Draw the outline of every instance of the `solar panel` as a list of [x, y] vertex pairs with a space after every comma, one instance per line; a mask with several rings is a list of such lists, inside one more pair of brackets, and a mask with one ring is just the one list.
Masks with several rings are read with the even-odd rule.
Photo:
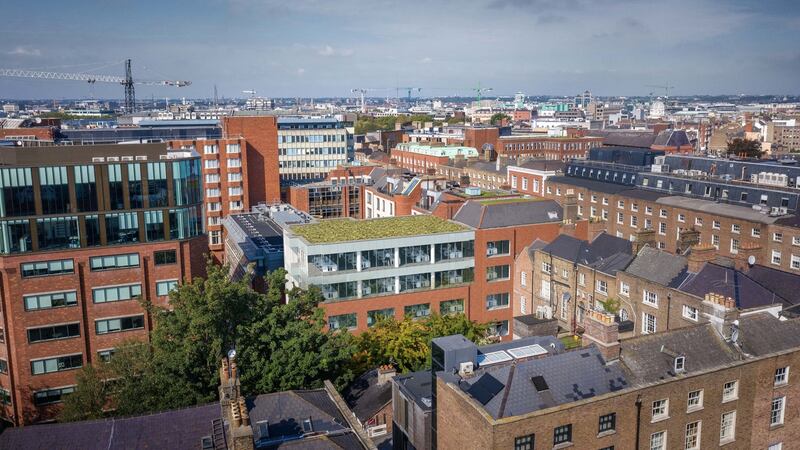
[[501, 382], [489, 374], [483, 374], [476, 382], [471, 385], [467, 392], [482, 404], [485, 405], [505, 387]]
[[478, 354], [477, 359], [478, 366], [485, 366], [498, 363], [512, 360], [512, 357], [506, 352], [501, 350], [501, 351], [492, 352], [484, 354]]
[[507, 350], [508, 354], [509, 354], [515, 359], [538, 356], [543, 355], [548, 353], [548, 351], [538, 344], [530, 345]]
[[535, 387], [538, 392], [544, 391], [549, 389], [549, 387], [545, 380], [543, 376], [534, 376], [533, 378], [532, 376], [532, 381]]

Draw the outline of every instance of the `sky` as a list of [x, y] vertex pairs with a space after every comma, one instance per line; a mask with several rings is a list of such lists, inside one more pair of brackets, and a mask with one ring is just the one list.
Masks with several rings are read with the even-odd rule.
[[[800, 94], [800, 0], [283, 0], [40, 0], [33, 3], [21, 0], [3, 0], [0, 28], [0, 67], [122, 75], [124, 58], [132, 58], [134, 78], [191, 80], [193, 85], [185, 88], [137, 86], [137, 98], [211, 98], [216, 84], [220, 97], [246, 97], [242, 90], [255, 90], [264, 97], [294, 97], [353, 96], [352, 88], [368, 88], [370, 97], [395, 96], [398, 85], [419, 87], [421, 96], [470, 95], [476, 85], [493, 88], [491, 95], [574, 95], [587, 89], [598, 95], [641, 95], [665, 93], [655, 86], [672, 85], [672, 95], [719, 94]], [[108, 84], [0, 77], [0, 98], [121, 98], [122, 87]]]

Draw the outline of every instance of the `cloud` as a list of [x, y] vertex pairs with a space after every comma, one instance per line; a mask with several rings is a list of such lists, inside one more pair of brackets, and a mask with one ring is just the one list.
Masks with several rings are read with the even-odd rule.
[[354, 50], [350, 49], [336, 49], [329, 45], [325, 45], [317, 50], [317, 54], [321, 56], [329, 57], [338, 56], [351, 56], [354, 54]]
[[10, 51], [6, 52], [8, 55], [17, 56], [31, 56], [38, 57], [42, 55], [41, 49], [36, 48], [32, 48], [23, 46], [18, 46]]
[[421, 59], [420, 58], [419, 63], [426, 64], [432, 62], [432, 58], [428, 57], [425, 57]]
[[306, 72], [304, 68], [298, 68], [296, 72], [298, 76], [303, 76], [305, 73]]

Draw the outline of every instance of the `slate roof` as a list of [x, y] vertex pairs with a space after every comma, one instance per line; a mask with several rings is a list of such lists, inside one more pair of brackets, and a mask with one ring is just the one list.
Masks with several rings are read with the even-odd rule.
[[625, 272], [665, 286], [678, 287], [686, 276], [687, 258], [674, 255], [646, 246], [639, 251], [639, 252], [625, 270]]
[[800, 347], [800, 319], [780, 320], [767, 313], [759, 313], [739, 317], [739, 338], [737, 342], [743, 352], [750, 355], [759, 356]]
[[464, 203], [454, 216], [453, 220], [477, 229], [497, 228], [522, 225], [557, 222], [562, 220], [562, 208], [558, 203], [552, 200], [538, 200], [503, 203], [484, 203], [477, 201], [471, 200]]
[[702, 324], [660, 333], [639, 336], [621, 341], [621, 351], [620, 358], [632, 382], [644, 384], [672, 378], [679, 375], [674, 372], [674, 360], [676, 356], [685, 356], [685, 374], [690, 374], [728, 365], [741, 359], [739, 354], [723, 340], [711, 324]]
[[557, 176], [549, 177], [547, 182], [560, 183], [585, 188], [591, 191], [610, 194], [617, 194], [623, 191], [631, 190], [631, 186], [611, 183], [589, 179], [559, 175]]
[[379, 411], [392, 401], [392, 394], [391, 383], [387, 382], [382, 385], [378, 385], [378, 369], [373, 369], [363, 374], [349, 385], [342, 395], [351, 410], [362, 423], [370, 419]]
[[[486, 401], [483, 407], [495, 419], [520, 415], [563, 404], [604, 394], [626, 388], [630, 384], [618, 364], [606, 364], [595, 346], [575, 350], [535, 359], [517, 361], [516, 364], [503, 364], [476, 370], [474, 376], [460, 380], [459, 387], [473, 397], [477, 396]], [[534, 384], [533, 377], [541, 377], [547, 389], [539, 390]], [[500, 388], [487, 391], [497, 393], [493, 395], [482, 394], [484, 385], [489, 388]]]
[[771, 224], [777, 221], [779, 218], [766, 215], [754, 210], [750, 207], [719, 203], [709, 200], [679, 196], [665, 196], [658, 199], [657, 203], [679, 208], [683, 208], [695, 211], [704, 212], [713, 215], [717, 215], [767, 224]]
[[787, 306], [800, 302], [796, 299], [798, 290], [800, 286], [800, 276], [783, 272], [779, 274], [773, 273], [779, 271], [761, 266], [753, 266], [747, 273], [739, 271], [732, 267], [727, 267], [713, 263], [706, 263], [698, 273], [689, 277], [678, 289], [682, 291], [702, 298], [709, 293], [714, 293], [735, 299], [737, 307], [745, 309], [780, 303]]
[[212, 420], [220, 418], [221, 412], [219, 404], [215, 403], [205, 405], [141, 416], [69, 423], [49, 424], [7, 429], [0, 436], [0, 449], [65, 449], [69, 448], [86, 450], [167, 449], [179, 449], [200, 448], [201, 438], [212, 434]]
[[[562, 234], [557, 237], [541, 250], [566, 260], [593, 267], [597, 266], [612, 271], [607, 273], [614, 273], [625, 266], [632, 258], [632, 246], [629, 240], [624, 239], [601, 233], [591, 242], [586, 241]], [[619, 267], [620, 263], [625, 265]]]
[[652, 145], [673, 147], [677, 147], [691, 144], [685, 130], [673, 130], [669, 129], [662, 131], [656, 136]]
[[561, 171], [563, 172], [566, 165], [563, 161], [549, 160], [529, 160], [515, 165], [517, 166], [528, 169], [544, 171]]
[[425, 370], [396, 376], [393, 380], [404, 394], [413, 401], [424, 411], [430, 411], [432, 407], [431, 405], [432, 387], [432, 378], [430, 370]]

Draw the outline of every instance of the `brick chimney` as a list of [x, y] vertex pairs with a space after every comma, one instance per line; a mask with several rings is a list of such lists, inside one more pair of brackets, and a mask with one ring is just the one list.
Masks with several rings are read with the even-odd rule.
[[236, 363], [235, 356], [222, 358], [220, 370], [220, 383], [219, 390], [221, 414], [224, 421], [228, 423], [228, 439], [232, 450], [254, 450], [253, 430], [251, 426], [245, 398], [241, 396], [239, 375]]
[[652, 229], [642, 229], [637, 231], [635, 235], [635, 239], [633, 243], [633, 253], [636, 254], [644, 247], [648, 245], [653, 248], [656, 248], [656, 244], [655, 231]]
[[735, 299], [712, 292], [710, 292], [705, 295], [703, 302], [704, 310], [707, 316], [708, 321], [713, 325], [724, 339], [731, 340], [732, 326], [738, 320], [739, 314]]
[[396, 374], [396, 369], [391, 365], [383, 365], [378, 368], [378, 376], [377, 385], [381, 386], [385, 384], [391, 380]]
[[223, 357], [220, 370], [220, 382], [219, 391], [220, 405], [223, 418], [227, 421], [231, 421], [231, 404], [239, 398], [240, 394], [240, 383], [235, 358]]
[[691, 247], [691, 251], [688, 257], [688, 271], [692, 273], [698, 273], [706, 263], [714, 260], [717, 254], [716, 248], [710, 244], [698, 244]]
[[585, 331], [582, 337], [585, 344], [595, 343], [603, 357], [608, 361], [614, 360], [618, 359], [620, 351], [618, 325], [615, 321], [614, 315], [608, 313], [590, 310], [585, 313], [583, 323]]
[[562, 202], [563, 216], [563, 223], [568, 224], [575, 223], [577, 219], [577, 202], [575, 192], [571, 189], [567, 189], [564, 201]]
[[684, 229], [680, 230], [679, 234], [678, 245], [678, 253], [682, 253], [686, 250], [690, 248], [694, 245], [700, 243], [700, 232], [693, 228], [688, 229]]
[[754, 257], [755, 264], [758, 264], [761, 257], [762, 249], [760, 245], [754, 242], [749, 241], [741, 242], [738, 252], [734, 257], [734, 266], [737, 270], [746, 272], [749, 268], [750, 265], [748, 261], [751, 255]]
[[254, 434], [250, 423], [249, 415], [244, 397], [239, 397], [236, 401], [231, 403], [231, 420], [229, 423], [229, 441], [232, 445], [230, 450], [254, 450]]
[[607, 223], [603, 220], [599, 218], [595, 217], [590, 219], [588, 225], [587, 229], [588, 234], [587, 238], [590, 242], [594, 240], [597, 236], [606, 231]]

